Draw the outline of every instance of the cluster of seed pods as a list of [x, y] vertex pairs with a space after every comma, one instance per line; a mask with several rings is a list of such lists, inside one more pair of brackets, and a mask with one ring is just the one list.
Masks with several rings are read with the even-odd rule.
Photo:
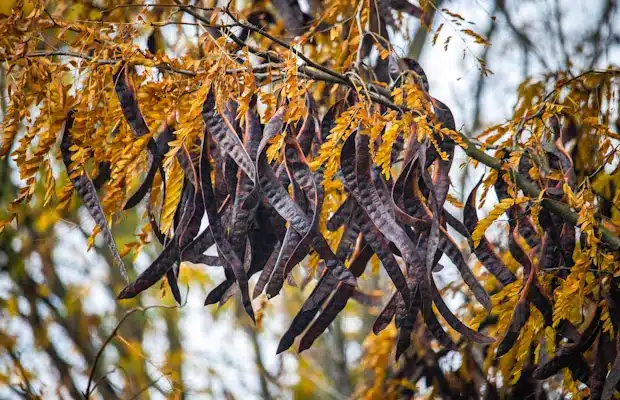
[[[334, 252], [319, 229], [319, 219], [323, 205], [322, 170], [312, 171], [307, 161], [315, 157], [340, 112], [356, 101], [351, 95], [330, 108], [321, 119], [312, 99], [308, 98], [305, 119], [296, 126], [284, 125], [285, 103], [263, 127], [253, 104], [243, 118], [243, 126], [236, 120], [237, 106], [231, 99], [219, 111], [212, 89], [204, 100], [202, 112], [205, 128], [196, 154], [182, 150], [175, 154], [184, 172], [182, 195], [176, 210], [171, 238], [161, 232], [147, 200], [147, 210], [154, 234], [165, 248], [152, 264], [118, 294], [121, 300], [134, 297], [166, 276], [176, 300], [182, 302], [177, 282], [181, 261], [224, 267], [226, 279], [208, 294], [205, 304], [224, 303], [238, 291], [247, 314], [254, 320], [252, 299], [264, 292], [271, 298], [280, 292], [286, 280], [294, 284], [291, 272], [313, 250], [321, 259], [320, 279], [280, 341], [278, 353], [288, 349], [301, 334], [300, 350], [308, 349], [352, 298], [364, 302], [364, 297], [357, 287], [357, 278], [362, 275], [371, 257], [376, 254], [396, 289], [372, 326], [376, 334], [394, 320], [399, 332], [396, 353], [397, 359], [409, 346], [413, 329], [418, 315], [441, 346], [457, 348], [436, 317], [433, 304], [446, 322], [468, 340], [485, 344], [495, 340], [468, 327], [448, 309], [433, 279], [433, 272], [441, 269], [440, 259], [446, 255], [480, 304], [489, 311], [491, 299], [473, 273], [455, 241], [448, 233], [448, 225], [467, 239], [468, 249], [502, 285], [508, 285], [517, 279], [484, 236], [475, 247], [471, 236], [477, 225], [476, 196], [480, 183], [473, 188], [465, 205], [462, 221], [444, 209], [450, 183], [449, 175], [456, 143], [445, 135], [437, 147], [412, 135], [406, 142], [401, 135], [392, 147], [392, 161], [402, 160], [401, 173], [387, 180], [370, 158], [371, 137], [354, 130], [342, 144], [339, 175], [348, 197], [327, 221], [327, 230], [343, 229], [342, 238]], [[507, 210], [510, 222], [509, 251], [523, 269], [523, 288], [508, 330], [496, 349], [499, 357], [512, 348], [530, 315], [530, 303], [541, 311], [546, 325], [552, 325], [552, 305], [537, 283], [537, 271], [573, 266], [572, 254], [575, 247], [575, 227], [543, 209], [537, 217], [545, 233], [539, 238], [526, 203], [514, 205]], [[556, 329], [570, 344], [561, 348], [558, 356], [534, 370], [534, 378], [545, 379], [567, 366], [582, 382], [592, 373], [583, 355], [601, 335], [599, 309], [583, 334], [567, 321], [561, 321]], [[86, 173], [71, 169], [73, 114], [68, 115], [61, 143], [62, 156], [73, 185], [101, 231], [117, 262], [123, 265], [96, 193], [109, 176], [110, 165], [99, 165], [100, 174], [93, 180]], [[132, 208], [149, 196], [157, 172], [164, 178], [162, 162], [174, 137], [173, 124], [165, 124], [148, 144], [148, 170], [143, 183], [127, 202], [125, 209]], [[450, 108], [431, 96], [425, 73], [414, 60], [404, 59], [390, 64], [390, 75], [395, 86], [411, 71], [433, 105], [435, 122], [454, 131], [455, 123]], [[123, 114], [136, 138], [150, 133], [142, 115], [125, 67], [113, 77]], [[558, 132], [554, 148], [546, 154], [549, 167], [566, 172], [563, 181], [546, 180], [547, 194], [562, 199], [562, 184], [575, 185], [571, 156], [565, 151]], [[266, 151], [274, 136], [284, 132], [283, 158], [270, 164]], [[493, 187], [500, 201], [510, 197], [507, 182], [499, 178]], [[523, 156], [519, 170], [525, 174], [531, 167], [531, 161]], [[251, 295], [248, 282], [254, 274], [260, 274]], [[209, 225], [200, 232], [201, 222], [206, 213]], [[617, 367], [607, 380], [620, 380]], [[214, 245], [218, 256], [203, 254]], [[601, 391], [605, 375], [597, 383]]]

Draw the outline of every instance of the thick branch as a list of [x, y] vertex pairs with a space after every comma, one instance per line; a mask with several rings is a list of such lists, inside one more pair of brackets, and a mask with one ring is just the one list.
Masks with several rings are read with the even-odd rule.
[[[462, 148], [468, 156], [495, 170], [501, 170], [502, 165], [500, 161], [484, 152], [475, 146], [463, 135], [460, 136], [468, 146]], [[547, 198], [543, 198], [541, 203], [543, 207], [557, 215], [572, 225], [576, 225], [579, 216], [574, 212], [564, 203]], [[525, 192], [529, 196], [533, 198], [539, 198], [541, 190], [526, 177], [514, 171], [514, 176], [517, 186]], [[620, 250], [620, 238], [619, 238], [606, 229], [601, 227], [600, 230], [604, 242], [610, 247], [615, 250]]]

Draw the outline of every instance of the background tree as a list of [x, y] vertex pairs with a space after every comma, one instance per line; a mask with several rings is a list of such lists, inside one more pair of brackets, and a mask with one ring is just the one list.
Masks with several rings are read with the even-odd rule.
[[[78, 397], [223, 396], [372, 398], [425, 396], [458, 397], [611, 397], [620, 378], [620, 362], [616, 358], [617, 307], [617, 116], [618, 92], [616, 3], [603, 1], [585, 9], [570, 2], [392, 2], [235, 2], [227, 4], [158, 2], [152, 5], [127, 2], [4, 2], [2, 29], [2, 235], [3, 306], [2, 317], [2, 380], [9, 396]], [[202, 309], [204, 295], [210, 304], [236, 297], [233, 307]], [[285, 352], [296, 336], [301, 355]], [[196, 346], [206, 337], [217, 346]], [[448, 60], [454, 68], [436, 69]]]

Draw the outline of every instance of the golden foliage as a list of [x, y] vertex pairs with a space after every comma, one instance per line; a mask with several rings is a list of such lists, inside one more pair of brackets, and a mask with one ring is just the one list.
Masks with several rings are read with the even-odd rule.
[[514, 199], [512, 198], [507, 198], [502, 200], [497, 204], [493, 208], [486, 217], [479, 221], [479, 222], [475, 229], [472, 233], [472, 240], [474, 241], [474, 245], [477, 246], [480, 242], [487, 229], [491, 226], [491, 224], [495, 221], [510, 208], [516, 205], [521, 204], [530, 200], [529, 198], [525, 197], [522, 197]]
[[[267, 155], [269, 162], [281, 162], [287, 129], [294, 131], [308, 113], [308, 103], [317, 101], [321, 114], [340, 100], [342, 106], [327, 137], [317, 139], [320, 149], [307, 157], [312, 170], [322, 172], [325, 195], [320, 209], [318, 228], [332, 250], [336, 250], [344, 230], [327, 231], [327, 221], [348, 196], [338, 175], [343, 144], [355, 133], [369, 136], [371, 158], [386, 179], [397, 179], [399, 171], [393, 155], [396, 144], [425, 143], [445, 161], [451, 157], [445, 149], [449, 142], [471, 155], [472, 151], [462, 134], [438, 123], [430, 94], [421, 86], [418, 74], [409, 70], [401, 85], [388, 86], [363, 72], [359, 46], [373, 15], [371, 2], [323, 1], [321, 17], [312, 21], [306, 30], [283, 44], [266, 36], [284, 37], [286, 28], [280, 20], [252, 37], [251, 45], [239, 46], [224, 35], [216, 38], [205, 32], [174, 54], [145, 51], [130, 39], [165, 22], [149, 8], [126, 16], [118, 9], [106, 13], [81, 3], [52, 18], [46, 16], [43, 2], [28, 2], [11, 12], [5, 2], [0, 10], [0, 54], [7, 67], [8, 105], [2, 121], [0, 156], [13, 158], [22, 184], [1, 215], [0, 232], [14, 229], [29, 205], [46, 209], [34, 217], [36, 231], [46, 233], [78, 204], [73, 199], [74, 187], [58, 169], [60, 155], [57, 146], [69, 109], [77, 115], [71, 130], [73, 172], [95, 178], [106, 164], [110, 166], [109, 180], [99, 189], [106, 219], [113, 221], [128, 217], [122, 207], [143, 179], [148, 165], [147, 147], [166, 123], [175, 131], [164, 159], [165, 181], [156, 174], [151, 189], [150, 206], [158, 210], [160, 231], [171, 235], [185, 178], [178, 156], [185, 153], [195, 158], [205, 129], [201, 114], [206, 94], [215, 93], [217, 110], [223, 111], [231, 99], [237, 106], [234, 122], [243, 127], [246, 113], [257, 100], [261, 123], [267, 123], [280, 106], [286, 106], [283, 131], [270, 140]], [[553, 324], [546, 326], [541, 310], [530, 304], [530, 315], [513, 347], [499, 361], [494, 359], [498, 343], [489, 345], [481, 375], [500, 377], [507, 386], [518, 382], [529, 359], [540, 360], [543, 342], [548, 356], [554, 355], [560, 344], [555, 341], [561, 321], [568, 321], [580, 330], [585, 315], [600, 306], [603, 331], [614, 337], [613, 306], [606, 298], [619, 271], [616, 253], [604, 243], [605, 228], [620, 233], [618, 155], [616, 151], [620, 137], [610, 121], [617, 115], [618, 70], [604, 70], [573, 76], [563, 71], [529, 79], [520, 85], [513, 119], [480, 132], [475, 150], [489, 151], [491, 170], [484, 176], [480, 206], [495, 185], [503, 187], [510, 196], [499, 200], [470, 234], [477, 247], [491, 225], [512, 208], [533, 225], [539, 238], [525, 238], [517, 231], [517, 245], [525, 251], [543, 295], [549, 293]], [[373, 376], [359, 398], [398, 398], [399, 390], [412, 383], [388, 378], [398, 332], [392, 323], [378, 335], [365, 338], [360, 365]], [[576, 245], [572, 254], [564, 254], [569, 263], [538, 271], [541, 255], [538, 239], [546, 232], [546, 200], [559, 202], [576, 215]], [[517, 280], [502, 287], [491, 278], [485, 278], [484, 287], [493, 289], [491, 316], [497, 319], [486, 327], [488, 335], [499, 339], [508, 330], [516, 304], [529, 288], [522, 281], [525, 269], [511, 252], [495, 245], [499, 257]], [[130, 81], [149, 132], [137, 138], [122, 111], [115, 89], [114, 73], [129, 67]], [[578, 148], [570, 155], [572, 167], [548, 161], [562, 153], [551, 122], [573, 129]], [[152, 226], [141, 219], [120, 252], [135, 259], [152, 240]], [[221, 9], [210, 11], [211, 25], [275, 6], [261, 2], [235, 12]], [[183, 264], [179, 282], [211, 283], [207, 274], [196, 266]], [[466, 304], [458, 314], [470, 316], [470, 326], [478, 328], [489, 316]], [[473, 29], [453, 29], [467, 40], [488, 47], [489, 41]], [[561, 378], [567, 394], [581, 396], [578, 385], [566, 368]], [[145, 358], [141, 343], [122, 339], [123, 349], [134, 358]], [[443, 9], [447, 23], [459, 27], [468, 21], [459, 14]], [[517, 173], [540, 190], [532, 195], [515, 184]], [[462, 345], [463, 365], [461, 374], [469, 381], [470, 352]], [[394, 50], [380, 40], [376, 45], [380, 59], [387, 60]], [[40, 32], [58, 49], [58, 53], [41, 51]], [[10, 296], [5, 308], [12, 317], [20, 314], [16, 299]], [[311, 275], [319, 265], [321, 258], [311, 251], [307, 264]], [[178, 354], [168, 358], [168, 368], [178, 368], [183, 358]], [[258, 64], [256, 48], [269, 54], [269, 63]], [[447, 201], [457, 208], [465, 207], [452, 193], [446, 193]], [[440, 24], [431, 40], [434, 44], [449, 25]], [[92, 248], [100, 227], [96, 225], [86, 242]], [[435, 6], [431, 1], [420, 1], [423, 15]], [[36, 286], [36, 294], [47, 297], [48, 286]], [[15, 339], [0, 333], [0, 341], [12, 346]], [[379, 257], [370, 260], [373, 272], [379, 271]], [[482, 59], [478, 59], [482, 74], [490, 73]], [[607, 201], [613, 210], [604, 214], [602, 204]], [[312, 66], [301, 55], [317, 62]], [[178, 21], [179, 35], [186, 39]], [[571, 167], [576, 179], [568, 178]], [[522, 172], [525, 161], [532, 163]]]
[[183, 188], [183, 178], [184, 174], [180, 165], [176, 158], [173, 158], [172, 161], [166, 170], [167, 183], [166, 188], [165, 198], [163, 202], [161, 214], [160, 228], [162, 232], [167, 232], [171, 229], [173, 220]]

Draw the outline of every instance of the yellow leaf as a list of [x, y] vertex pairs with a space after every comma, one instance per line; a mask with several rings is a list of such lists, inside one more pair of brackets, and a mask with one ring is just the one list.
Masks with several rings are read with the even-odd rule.
[[15, 316], [19, 314], [18, 304], [17, 303], [17, 299], [14, 297], [10, 297], [7, 301], [7, 308], [6, 308], [10, 316]]
[[[18, 1], [16, 0], [4, 0], [0, 2], [0, 14], [8, 15], [7, 16], [11, 14], [12, 9], [17, 5]], [[35, 0], [25, 0], [22, 7], [24, 15], [30, 14], [34, 8], [35, 4]]]
[[35, 229], [39, 232], [45, 232], [60, 219], [60, 213], [55, 209], [51, 208], [49, 209], [45, 209], [39, 216], [36, 221], [35, 225]]
[[477, 247], [484, 235], [489, 226], [511, 207], [525, 202], [530, 200], [528, 197], [515, 198], [517, 199], [509, 198], [504, 199], [496, 205], [486, 217], [480, 220], [473, 233], [472, 234], [472, 239], [474, 242], [474, 246]]
[[464, 207], [464, 204], [453, 196], [452, 194], [448, 193], [446, 200], [455, 207], [461, 209], [465, 208]]
[[182, 193], [183, 179], [184, 175], [181, 167], [176, 158], [173, 158], [167, 171], [166, 176], [166, 197], [162, 208], [160, 221], [161, 231], [166, 232], [171, 228], [175, 212]]

